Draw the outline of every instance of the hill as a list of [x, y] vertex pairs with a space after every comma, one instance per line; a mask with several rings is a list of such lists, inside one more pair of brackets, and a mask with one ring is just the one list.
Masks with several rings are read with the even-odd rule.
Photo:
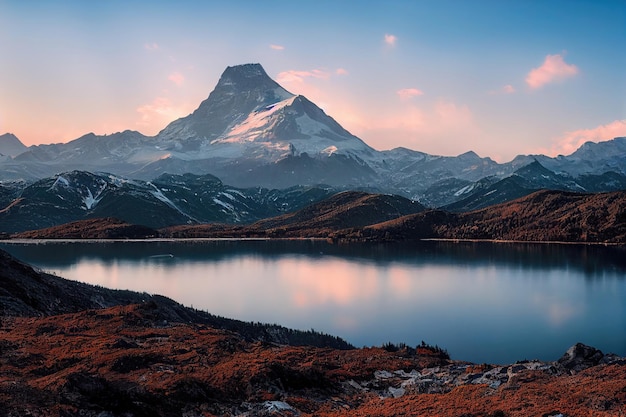
[[[626, 243], [626, 191], [608, 193], [588, 194], [544, 190], [516, 200], [467, 213], [456, 214], [442, 211], [430, 211], [404, 217], [364, 228], [360, 233], [361, 237], [374, 240], [387, 239], [395, 240], [433, 238], [460, 239], [480, 239], [501, 240]], [[349, 236], [359, 237], [357, 233]]]
[[135, 225], [110, 217], [108, 218], [99, 218], [77, 221], [39, 230], [29, 231], [14, 234], [13, 237], [20, 239], [141, 239], [155, 237], [159, 234], [156, 230], [143, 226]]

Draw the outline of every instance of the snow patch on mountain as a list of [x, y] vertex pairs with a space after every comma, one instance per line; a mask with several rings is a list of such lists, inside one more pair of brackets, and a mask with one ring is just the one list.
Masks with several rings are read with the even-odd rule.
[[280, 102], [268, 106], [252, 113], [242, 122], [233, 127], [224, 138], [217, 139], [211, 142], [212, 144], [217, 143], [227, 143], [250, 142], [262, 137], [272, 130], [279, 121], [278, 118], [271, 117], [285, 107], [293, 104], [295, 97], [291, 97]]
[[454, 196], [460, 196], [471, 191], [475, 188], [476, 184], [470, 184], [460, 189], [454, 193]]
[[102, 192], [106, 189], [107, 185], [106, 183], [103, 183], [102, 187], [98, 191], [95, 196], [94, 196], [89, 188], [87, 188], [87, 196], [83, 197], [83, 201], [87, 210], [91, 210], [92, 209], [101, 201], [102, 197]]
[[321, 153], [326, 155], [329, 156], [330, 156], [338, 151], [338, 149], [336, 146], [332, 145], [322, 150]]
[[150, 182], [147, 184], [154, 188], [154, 190], [150, 192], [153, 196], [181, 214], [195, 222], [200, 222], [197, 220], [190, 216], [182, 210], [172, 201], [166, 196], [162, 192], [157, 186]]
[[65, 187], [69, 187], [70, 185], [69, 181], [65, 178], [64, 177], [59, 175], [55, 181], [50, 188], [50, 190], [54, 189], [60, 185]]

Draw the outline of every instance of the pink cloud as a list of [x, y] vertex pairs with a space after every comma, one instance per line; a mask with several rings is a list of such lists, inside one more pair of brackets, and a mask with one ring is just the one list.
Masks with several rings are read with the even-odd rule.
[[285, 48], [284, 46], [275, 44], [270, 44], [270, 48], [276, 50], [284, 50]]
[[610, 123], [589, 129], [580, 129], [575, 131], [567, 132], [562, 136], [556, 140], [552, 148], [547, 150], [541, 148], [540, 152], [553, 156], [561, 155], [569, 155], [575, 151], [586, 142], [599, 142], [613, 139], [614, 137], [626, 136], [626, 119], [621, 120], [616, 120]]
[[516, 91], [514, 87], [511, 85], [506, 85], [502, 87], [501, 91], [506, 94], [511, 94], [515, 92]]
[[390, 34], [386, 34], [385, 33], [384, 38], [385, 43], [391, 46], [395, 46], [395, 45], [397, 41], [397, 37], [394, 35]]
[[532, 69], [528, 74], [526, 78], [526, 82], [532, 89], [536, 89], [553, 82], [563, 80], [574, 76], [580, 71], [576, 65], [566, 63], [561, 55], [557, 54], [555, 55], [547, 55], [543, 63], [540, 67]]
[[489, 94], [492, 95], [508, 94], [512, 94], [516, 92], [516, 90], [512, 85], [508, 84], [496, 90], [489, 91]]
[[[466, 105], [443, 99], [439, 99], [432, 103], [418, 103], [411, 101], [407, 103], [398, 103], [387, 106], [378, 106], [370, 108], [362, 103], [354, 103], [350, 106], [333, 108], [329, 114], [337, 120], [351, 132], [367, 142], [371, 146], [377, 149], [389, 149], [393, 147], [400, 146], [422, 151], [437, 155], [458, 155], [458, 142], [460, 137], [467, 145], [467, 150], [472, 149], [478, 152], [483, 151], [476, 146], [485, 137], [484, 133], [478, 124], [470, 108]], [[360, 107], [360, 111], [354, 111]]]
[[168, 76], [168, 80], [172, 81], [173, 82], [177, 85], [179, 86], [183, 84], [185, 80], [185, 76], [178, 72], [174, 72]]
[[307, 78], [328, 79], [331, 75], [326, 71], [321, 70], [317, 69], [306, 71], [292, 70], [280, 72], [277, 77], [277, 82], [282, 83], [299, 82], [303, 82]]
[[163, 125], [190, 113], [189, 109], [185, 108], [182, 106], [175, 106], [168, 98], [162, 97], [157, 97], [151, 102], [140, 106], [135, 110], [141, 115], [141, 119], [136, 124], [147, 128], [151, 131], [157, 131], [163, 127]]
[[338, 75], [348, 75], [349, 73], [346, 69], [342, 68], [339, 68], [334, 72]]
[[420, 96], [424, 94], [421, 90], [414, 88], [407, 88], [396, 91], [398, 92], [395, 93], [403, 99], [409, 99], [416, 96]]
[[148, 43], [144, 44], [144, 48], [147, 50], [151, 50], [150, 51], [159, 49], [159, 45], [157, 43], [153, 42], [152, 43]]

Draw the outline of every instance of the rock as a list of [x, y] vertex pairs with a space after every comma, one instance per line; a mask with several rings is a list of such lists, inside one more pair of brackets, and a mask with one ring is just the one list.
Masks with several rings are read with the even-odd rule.
[[389, 387], [388, 390], [392, 397], [394, 398], [398, 398], [402, 397], [405, 393], [405, 389], [403, 388], [399, 388]]
[[581, 343], [578, 343], [568, 349], [564, 355], [556, 363], [573, 373], [576, 373], [593, 366], [600, 364], [604, 358], [604, 354], [599, 350], [593, 347], [585, 345]]

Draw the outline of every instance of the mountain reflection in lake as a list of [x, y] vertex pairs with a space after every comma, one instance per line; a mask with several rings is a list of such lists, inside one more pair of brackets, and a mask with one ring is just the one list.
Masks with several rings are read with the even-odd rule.
[[318, 330], [340, 336], [357, 346], [379, 345], [390, 341], [418, 345], [422, 340], [447, 348], [453, 358], [479, 362], [505, 363], [523, 359], [555, 360], [570, 346], [578, 341], [626, 356], [626, 250], [614, 247], [571, 245], [427, 242], [416, 244], [359, 244], [339, 245], [318, 241], [222, 241], [181, 241], [19, 244], [9, 243], [0, 246], [24, 261], [67, 278], [99, 285], [165, 295], [187, 305], [224, 316], [245, 320], [277, 323], [293, 328]]

